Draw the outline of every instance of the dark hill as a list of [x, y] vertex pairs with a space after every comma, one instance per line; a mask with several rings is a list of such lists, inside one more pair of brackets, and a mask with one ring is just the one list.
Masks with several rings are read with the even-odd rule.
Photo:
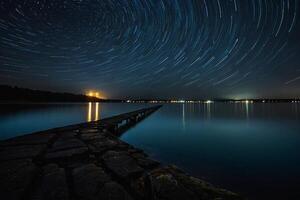
[[47, 91], [35, 90], [23, 88], [15, 87], [4, 85], [0, 85], [0, 102], [10, 102], [8, 103], [15, 102], [77, 102], [98, 101], [104, 101], [101, 99], [99, 99], [95, 97], [91, 97], [84, 95], [80, 94], [64, 93], [53, 92]]

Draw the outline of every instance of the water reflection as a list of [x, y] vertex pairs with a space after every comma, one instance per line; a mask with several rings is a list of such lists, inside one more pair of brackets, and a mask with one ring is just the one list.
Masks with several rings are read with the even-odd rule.
[[97, 101], [95, 108], [95, 121], [98, 121], [99, 119], [99, 104]]
[[92, 104], [93, 103], [89, 102], [88, 107], [88, 111], [87, 122], [91, 122], [92, 116]]
[[[96, 121], [100, 120], [99, 109], [99, 104], [98, 102], [96, 103], [89, 102], [88, 105], [87, 120], [87, 122]], [[94, 113], [93, 114], [93, 109], [94, 105], [95, 107]], [[94, 120], [92, 120], [93, 118], [94, 115]]]
[[207, 119], [210, 119], [211, 117], [211, 103], [207, 103], [205, 104], [207, 108]]
[[300, 195], [299, 189], [300, 181], [300, 139], [299, 106], [285, 103], [276, 104], [243, 102], [245, 103], [215, 103], [193, 104], [166, 104], [158, 111], [134, 128], [125, 133], [121, 138], [132, 145], [142, 149], [154, 158], [166, 164], [175, 164], [189, 173], [220, 186], [237, 192], [249, 199], [299, 199]]
[[185, 104], [182, 104], [182, 120], [183, 130], [185, 130]]
[[249, 105], [248, 100], [245, 104], [246, 112], [246, 117], [248, 121], [249, 118]]

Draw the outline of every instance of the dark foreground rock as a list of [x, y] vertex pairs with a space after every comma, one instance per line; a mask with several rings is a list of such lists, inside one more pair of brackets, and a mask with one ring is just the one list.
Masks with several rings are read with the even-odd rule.
[[[174, 166], [163, 166], [158, 162], [151, 159], [141, 150], [135, 148], [119, 139], [120, 130], [125, 130], [156, 110], [152, 108], [137, 112], [138, 111], [95, 122], [60, 128], [15, 138], [0, 142], [0, 199], [19, 200], [24, 199], [47, 200], [85, 200], [160, 200], [234, 200], [243, 199], [236, 194], [223, 189], [217, 188], [199, 179], [190, 176]], [[120, 122], [123, 125], [126, 120], [124, 127], [119, 126]]]

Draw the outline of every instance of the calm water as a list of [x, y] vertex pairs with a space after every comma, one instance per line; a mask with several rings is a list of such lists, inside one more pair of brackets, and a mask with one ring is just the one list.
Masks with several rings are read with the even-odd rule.
[[15, 104], [11, 105], [5, 104], [0, 104], [0, 140], [37, 131], [44, 130], [51, 128], [64, 126], [88, 121], [92, 121], [103, 118], [108, 117], [122, 113], [128, 112], [137, 109], [146, 107], [148, 105], [142, 104], [126, 104], [116, 103], [112, 104], [106, 103], [99, 104], [93, 103], [53, 103], [51, 104], [28, 104], [24, 105], [20, 104]]
[[[166, 105], [144, 121], [128, 131], [121, 138], [127, 142], [145, 150], [153, 158], [167, 164], [172, 163], [177, 165], [193, 175], [199, 177], [219, 186], [238, 192], [251, 199], [300, 199], [300, 104], [231, 104], [216, 103], [212, 104], [178, 104]], [[0, 138], [4, 139], [25, 133], [86, 121], [98, 119], [147, 106], [142, 104], [85, 104], [54, 104], [48, 105], [40, 104], [38, 105], [1, 105], [0, 120]]]

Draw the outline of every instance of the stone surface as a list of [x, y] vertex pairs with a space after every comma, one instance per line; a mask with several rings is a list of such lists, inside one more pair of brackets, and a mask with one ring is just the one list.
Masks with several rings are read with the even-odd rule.
[[1, 142], [0, 141], [0, 146], [9, 146], [26, 145], [32, 145], [41, 144], [45, 144], [49, 143], [49, 142], [55, 135], [56, 134], [39, 133], [37, 134], [33, 134], [22, 136], [21, 136], [14, 138]]
[[118, 148], [122, 147], [120, 146], [120, 142], [118, 140], [107, 138], [109, 137], [103, 137], [103, 138], [91, 141], [90, 144], [91, 145], [95, 148], [93, 148], [96, 154], [97, 153], [101, 153], [105, 151], [110, 150], [117, 148]]
[[154, 198], [160, 200], [178, 200], [185, 199], [194, 200], [198, 199], [197, 196], [187, 189], [180, 184], [171, 173], [160, 173], [155, 175], [151, 175], [151, 186], [153, 193]]
[[99, 196], [102, 197], [98, 199], [109, 200], [133, 200], [133, 199], [121, 185], [115, 182], [107, 182], [99, 192]]
[[59, 134], [59, 139], [62, 139], [60, 140], [64, 139], [68, 139], [76, 137], [76, 136], [78, 133], [77, 129], [73, 131], [61, 132]]
[[82, 129], [81, 128], [80, 133], [84, 134], [88, 134], [95, 133], [93, 134], [98, 133], [99, 133], [99, 130], [95, 128], [84, 128], [86, 129]]
[[137, 163], [142, 167], [146, 169], [149, 169], [154, 168], [160, 165], [161, 164], [157, 161], [147, 158], [147, 156], [143, 153], [134, 153], [130, 155], [132, 156], [132, 157], [137, 160]]
[[23, 160], [18, 160], [10, 161], [3, 163], [0, 164], [0, 195], [1, 199], [8, 200], [18, 200], [23, 198], [25, 194], [26, 191], [30, 189], [34, 180], [34, 178], [38, 172], [38, 169], [35, 164], [32, 163], [31, 159], [21, 159]]
[[173, 166], [169, 166], [161, 168], [152, 171], [149, 176], [153, 193], [156, 199], [182, 199], [184, 196], [189, 198], [187, 199], [194, 199], [209, 200], [213, 199], [232, 200], [238, 200], [242, 198], [234, 193], [228, 191], [223, 189], [219, 189], [212, 186], [212, 185], [201, 180], [190, 176], [186, 174], [177, 168]]
[[67, 150], [57, 151], [50, 151], [45, 155], [45, 159], [47, 160], [64, 159], [66, 160], [71, 158], [74, 157], [82, 156], [88, 152], [88, 148], [86, 147], [81, 147], [81, 148], [65, 149]]
[[49, 151], [52, 152], [64, 150], [74, 148], [86, 147], [87, 146], [83, 142], [76, 138], [67, 138], [67, 139], [65, 138], [61, 139], [61, 138], [59, 139], [54, 143], [52, 147]]
[[81, 134], [80, 136], [83, 141], [88, 141], [86, 142], [97, 140], [101, 140], [105, 139], [106, 136], [102, 133], [87, 133], [85, 134]]
[[197, 178], [190, 176], [181, 171], [180, 172], [176, 166], [169, 166], [168, 169], [179, 181], [187, 187], [189, 188], [196, 193], [200, 198], [207, 199], [226, 199], [230, 200], [237, 199], [242, 199], [241, 197], [234, 193], [223, 189], [217, 188], [212, 185], [211, 184]]
[[69, 198], [69, 194], [68, 187], [66, 179], [66, 174], [64, 169], [63, 168], [59, 168], [56, 164], [49, 164], [43, 168], [44, 170], [43, 175], [41, 188], [42, 192], [42, 195], [43, 199], [48, 200], [68, 200]]
[[42, 152], [46, 150], [47, 146], [48, 145], [24, 145], [20, 146], [13, 146], [5, 147], [0, 153], [0, 162], [11, 160], [29, 158], [33, 158], [38, 156], [42, 154]]
[[142, 168], [138, 166], [137, 162], [125, 152], [108, 151], [108, 152], [105, 153], [102, 158], [103, 159], [106, 166], [109, 169], [118, 176], [122, 178], [126, 178], [133, 177], [139, 175], [143, 173], [143, 169]]
[[88, 164], [81, 167], [74, 169], [72, 173], [74, 185], [74, 189], [75, 195], [78, 199], [85, 199], [89, 200], [104, 199], [99, 192], [104, 187], [105, 183], [110, 182], [111, 180], [109, 176], [105, 173], [103, 169], [99, 167], [94, 164]]

